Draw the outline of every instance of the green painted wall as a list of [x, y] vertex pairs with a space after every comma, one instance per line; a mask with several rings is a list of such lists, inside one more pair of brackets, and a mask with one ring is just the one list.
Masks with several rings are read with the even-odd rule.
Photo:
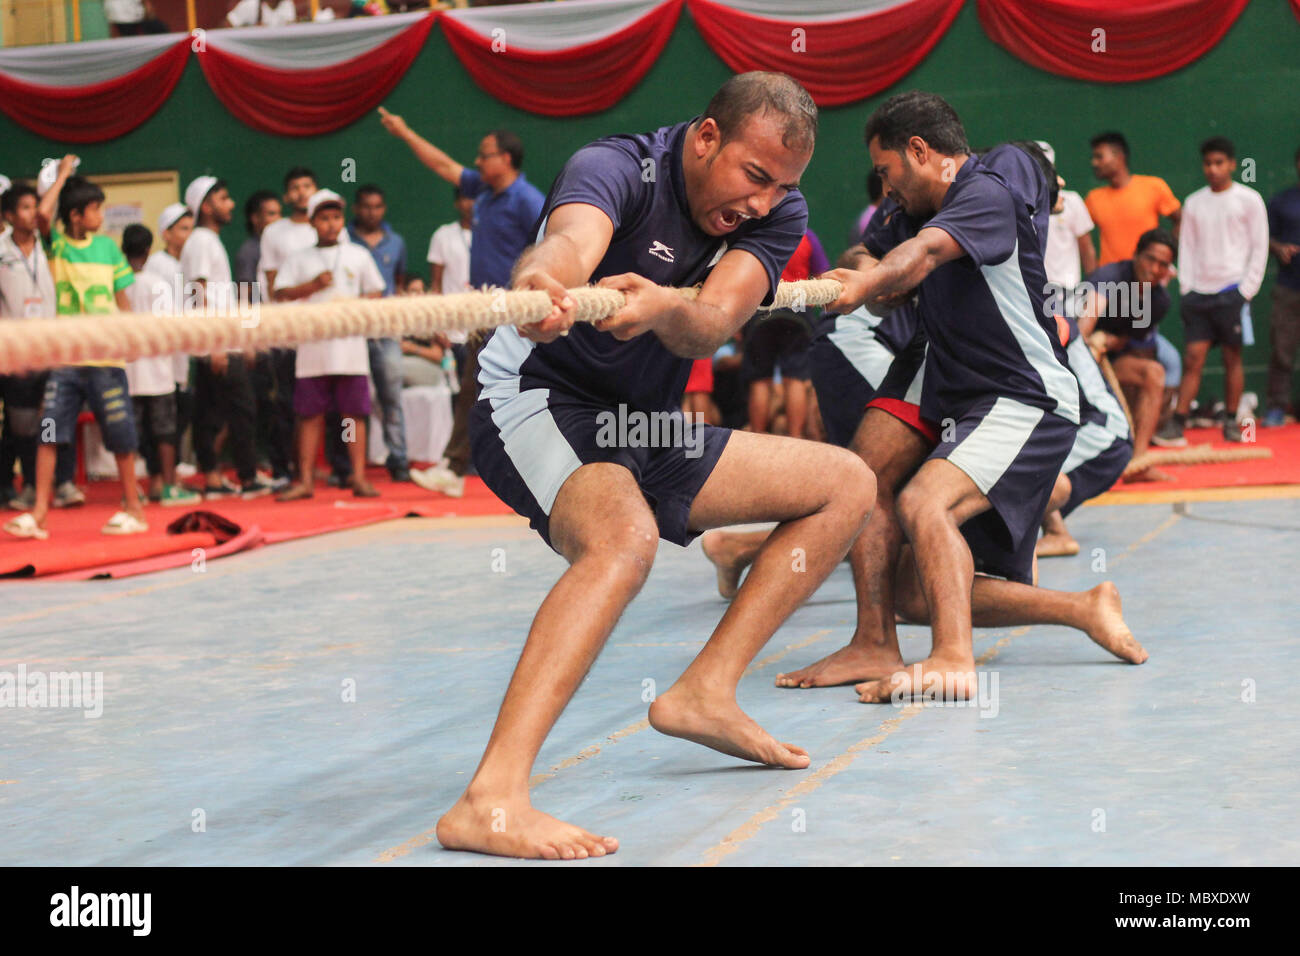
[[[1084, 191], [1094, 186], [1088, 166], [1088, 137], [1103, 128], [1120, 128], [1131, 141], [1134, 171], [1164, 176], [1180, 199], [1202, 184], [1197, 143], [1218, 132], [1234, 138], [1241, 156], [1256, 160], [1257, 187], [1266, 197], [1294, 180], [1291, 157], [1300, 140], [1300, 27], [1284, 0], [1254, 0], [1221, 43], [1193, 66], [1155, 81], [1121, 85], [1088, 84], [1044, 73], [1011, 56], [986, 38], [970, 2], [929, 57], [896, 87], [854, 106], [824, 111], [816, 155], [804, 180], [814, 227], [834, 257], [863, 205], [866, 156], [860, 134], [867, 115], [885, 96], [900, 89], [925, 88], [946, 96], [961, 113], [974, 144], [1013, 138], [1048, 139], [1056, 148], [1059, 168], [1072, 187]], [[338, 133], [307, 139], [283, 139], [254, 132], [231, 117], [211, 93], [193, 61], [171, 98], [153, 118], [129, 135], [111, 143], [78, 148], [88, 170], [107, 172], [177, 168], [183, 182], [205, 171], [226, 177], [237, 199], [262, 186], [277, 188], [285, 169], [300, 162], [314, 168], [325, 184], [350, 194], [352, 184], [339, 181], [346, 160], [356, 160], [357, 182], [376, 181], [389, 193], [390, 219], [422, 261], [431, 230], [451, 217], [449, 192], [370, 116]], [[496, 125], [513, 127], [526, 142], [525, 173], [544, 191], [569, 154], [579, 145], [610, 132], [647, 129], [692, 116], [730, 73], [697, 35], [688, 15], [684, 15], [662, 56], [638, 88], [615, 108], [594, 116], [557, 120], [528, 115], [496, 101], [475, 87], [436, 30], [387, 105], [430, 139], [467, 162], [483, 132]], [[65, 148], [36, 136], [0, 117], [0, 170], [11, 176], [34, 173], [42, 157], [59, 155]], [[1273, 262], [1254, 311], [1257, 345], [1247, 351], [1248, 387], [1261, 392], [1267, 357], [1269, 295]], [[1206, 391], [1221, 392], [1221, 369], [1207, 368]], [[1181, 325], [1173, 315], [1163, 328], [1181, 345]], [[233, 224], [225, 238], [233, 251], [244, 235]]]

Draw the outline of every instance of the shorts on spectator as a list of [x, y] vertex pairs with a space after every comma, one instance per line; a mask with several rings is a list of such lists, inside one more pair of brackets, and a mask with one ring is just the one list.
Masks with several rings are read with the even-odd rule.
[[605, 444], [611, 416], [619, 416], [616, 410], [550, 389], [527, 389], [511, 392], [497, 382], [494, 396], [485, 392], [472, 409], [470, 427], [473, 465], [489, 488], [528, 522], [553, 549], [548, 522], [560, 489], [571, 474], [586, 463], [609, 462], [628, 468], [653, 512], [662, 539], [686, 547], [699, 534], [688, 529], [691, 505], [717, 464], [732, 430], [686, 422], [680, 411], [653, 413], [672, 423], [652, 433], [684, 436], [681, 442], [660, 442], [658, 447], [630, 447], [628, 443]]
[[332, 412], [342, 415], [369, 416], [371, 412], [370, 379], [365, 375], [327, 375], [297, 378], [295, 383], [293, 405], [295, 414], [305, 418]]
[[976, 571], [1028, 584], [1032, 582], [1032, 565], [1037, 533], [1057, 478], [1075, 442], [1078, 427], [1067, 419], [1004, 396], [991, 396], [975, 404], [956, 421], [952, 440], [940, 441], [929, 459], [945, 459], [966, 473], [990, 502], [991, 509], [967, 521], [961, 529], [971, 549]]
[[769, 317], [752, 320], [744, 339], [742, 365], [742, 375], [745, 382], [773, 378], [778, 363], [783, 379], [807, 380], [810, 376], [811, 337], [806, 322], [793, 312], [773, 311]]
[[1189, 343], [1207, 341], [1214, 345], [1242, 346], [1243, 342], [1242, 311], [1246, 301], [1236, 289], [1211, 295], [1192, 292], [1182, 293], [1181, 312], [1185, 328], [1185, 341]]
[[[137, 447], [137, 436], [125, 369], [120, 367], [92, 366], [64, 366], [52, 370], [47, 378], [42, 409], [41, 442], [47, 444], [71, 444], [75, 439], [76, 425], [83, 403], [88, 405], [101, 431], [104, 444], [108, 451], [116, 455], [134, 452]], [[46, 419], [53, 422], [52, 438], [45, 427]]]

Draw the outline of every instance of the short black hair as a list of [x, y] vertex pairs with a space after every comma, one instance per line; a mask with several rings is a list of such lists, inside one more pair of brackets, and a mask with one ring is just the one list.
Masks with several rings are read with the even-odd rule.
[[84, 213], [87, 206], [93, 203], [102, 203], [105, 199], [105, 194], [99, 186], [82, 176], [74, 175], [68, 177], [59, 196], [58, 215], [65, 228], [70, 228], [70, 218], [74, 211]]
[[145, 225], [134, 223], [127, 226], [123, 232], [121, 242], [121, 248], [123, 253], [129, 260], [142, 258], [148, 255], [153, 243], [153, 234]]
[[16, 212], [19, 200], [24, 197], [29, 195], [39, 199], [39, 193], [29, 182], [21, 181], [15, 183], [0, 196], [0, 214]]
[[366, 184], [357, 188], [355, 192], [353, 201], [354, 205], [360, 202], [363, 197], [370, 195], [377, 195], [381, 200], [385, 200], [385, 195], [382, 189], [376, 184]]
[[1177, 256], [1177, 243], [1171, 233], [1166, 230], [1157, 228], [1148, 231], [1142, 234], [1138, 241], [1135, 254], [1139, 254], [1152, 244], [1162, 244], [1168, 246], [1175, 257]]
[[244, 213], [246, 229], [250, 235], [254, 233], [253, 216], [260, 212], [262, 205], [266, 202], [271, 200], [279, 202], [280, 197], [269, 189], [259, 189], [249, 196], [244, 205]]
[[524, 153], [523, 143], [519, 136], [509, 129], [496, 129], [488, 132], [496, 141], [498, 150], [509, 155], [513, 169], [518, 170], [522, 168]]
[[782, 143], [786, 148], [808, 150], [813, 148], [818, 130], [819, 114], [815, 102], [804, 87], [787, 74], [776, 72], [752, 71], [733, 76], [717, 90], [706, 107], [703, 118], [712, 118], [718, 126], [723, 143], [739, 135], [750, 117], [770, 113], [786, 118], [782, 133]]
[[319, 181], [314, 173], [310, 168], [303, 166], [294, 166], [286, 174], [284, 180], [284, 188], [287, 189], [292, 181], [305, 177], [311, 179], [314, 185], [319, 186]]
[[459, 201], [463, 198], [471, 198], [464, 195], [459, 186], [451, 186], [452, 192], [453, 202]]
[[1212, 152], [1222, 153], [1231, 159], [1236, 159], [1235, 147], [1231, 140], [1223, 136], [1216, 136], [1207, 139], [1200, 144], [1200, 154], [1203, 158], [1208, 154]]
[[1090, 140], [1090, 147], [1095, 148], [1100, 145], [1110, 145], [1120, 149], [1127, 163], [1130, 157], [1130, 150], [1128, 142], [1122, 133], [1115, 131], [1106, 131], [1093, 136]]
[[878, 139], [881, 149], [903, 152], [910, 138], [918, 136], [939, 153], [949, 155], [969, 155], [970, 149], [965, 130], [956, 111], [948, 102], [938, 95], [918, 90], [913, 90], [891, 96], [873, 112], [865, 127], [864, 142], [869, 145], [872, 139]]
[[1049, 195], [1049, 210], [1054, 209], [1059, 196], [1060, 186], [1058, 180], [1058, 174], [1053, 162], [1044, 150], [1036, 141], [1028, 140], [1012, 140], [1010, 144], [1028, 154], [1035, 162], [1045, 178]]

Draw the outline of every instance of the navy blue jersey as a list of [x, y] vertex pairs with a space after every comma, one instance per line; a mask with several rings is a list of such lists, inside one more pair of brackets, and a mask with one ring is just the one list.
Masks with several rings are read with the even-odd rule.
[[1098, 313], [1096, 328], [1116, 336], [1128, 336], [1129, 344], [1140, 348], [1154, 347], [1157, 326], [1167, 313], [1171, 303], [1169, 292], [1158, 284], [1142, 284], [1137, 282], [1132, 259], [1126, 259], [1103, 266], [1088, 275], [1084, 281], [1105, 301]]
[[[534, 233], [541, 240], [550, 211], [570, 203], [592, 204], [607, 214], [615, 227], [611, 242], [590, 280], [631, 272], [664, 286], [689, 286], [702, 282], [727, 250], [742, 249], [754, 255], [768, 272], [770, 301], [782, 272], [806, 231], [807, 209], [803, 196], [794, 189], [763, 218], [745, 221], [725, 237], [710, 236], [697, 227], [689, 212], [681, 160], [688, 121], [645, 134], [612, 136], [585, 146], [570, 158], [552, 186]], [[519, 378], [518, 388], [552, 388], [602, 404], [626, 403], [632, 408], [659, 410], [678, 408], [692, 362], [671, 353], [653, 333], [623, 342], [587, 323], [577, 323], [568, 335], [546, 344], [533, 344], [508, 327], [496, 332], [480, 357], [482, 385]]]
[[1034, 224], [1035, 232], [1039, 240], [1039, 253], [1045, 252], [1051, 209], [1050, 190], [1041, 167], [1023, 148], [1010, 144], [1001, 144], [976, 157], [982, 165], [1002, 176], [1014, 193], [1025, 206]]
[[[915, 236], [918, 229], [916, 221], [903, 212], [893, 199], [883, 198], [868, 223], [861, 238], [862, 243], [873, 257], [880, 259], [899, 244]], [[909, 303], [894, 309], [874, 326], [874, 335], [881, 340], [896, 354], [907, 348], [917, 334], [918, 320], [915, 307]]]
[[1038, 235], [1027, 205], [1003, 177], [971, 157], [963, 163], [945, 195], [940, 211], [924, 225], [945, 230], [962, 248], [966, 255], [937, 267], [920, 285], [919, 314], [929, 345], [921, 413], [935, 421], [960, 416], [988, 395], [1004, 396], [1078, 423], [1078, 383], [1067, 367], [1065, 351], [1057, 336], [1055, 320], [1046, 310], [1046, 278]]

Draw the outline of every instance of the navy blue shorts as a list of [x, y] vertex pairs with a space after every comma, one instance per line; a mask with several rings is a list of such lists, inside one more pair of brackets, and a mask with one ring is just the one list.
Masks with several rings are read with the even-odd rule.
[[[137, 447], [137, 433], [125, 369], [120, 367], [82, 366], [63, 366], [51, 371], [46, 381], [42, 416], [41, 439], [44, 444], [71, 444], [75, 439], [76, 425], [83, 403], [88, 405], [101, 431], [103, 442], [108, 451], [116, 455], [134, 452]], [[47, 419], [54, 423], [52, 436], [44, 426]]]
[[651, 507], [662, 539], [685, 547], [698, 535], [688, 529], [690, 506], [716, 466], [732, 430], [700, 424], [687, 424], [681, 411], [645, 413], [622, 406], [612, 408], [542, 387], [511, 392], [498, 383], [474, 405], [469, 423], [473, 465], [489, 488], [528, 522], [553, 549], [548, 525], [556, 497], [567, 478], [582, 465], [608, 461], [629, 469]]
[[895, 359], [893, 351], [874, 333], [874, 324], [880, 322], [861, 309], [850, 314], [835, 316], [827, 320], [812, 343], [810, 371], [828, 441], [842, 447], [848, 447], [880, 385], [885, 379]]
[[1086, 501], [1108, 490], [1119, 480], [1133, 455], [1133, 445], [1130, 438], [1117, 437], [1097, 423], [1085, 423], [1079, 430], [1073, 447], [1063, 468], [1071, 483], [1071, 494], [1060, 510], [1064, 518]]
[[1032, 562], [1037, 536], [1053, 487], [1075, 442], [1078, 427], [1067, 419], [1003, 396], [989, 396], [966, 411], [944, 435], [929, 458], [947, 460], [965, 472], [988, 499], [993, 508], [966, 522], [961, 529], [971, 549], [976, 571], [1028, 584], [1032, 583]]
[[747, 326], [742, 348], [742, 377], [746, 383], [774, 377], [775, 368], [779, 365], [783, 380], [788, 379], [808, 380], [810, 372], [811, 337], [806, 319], [796, 313], [781, 310], [772, 312], [771, 317], [752, 320]]

